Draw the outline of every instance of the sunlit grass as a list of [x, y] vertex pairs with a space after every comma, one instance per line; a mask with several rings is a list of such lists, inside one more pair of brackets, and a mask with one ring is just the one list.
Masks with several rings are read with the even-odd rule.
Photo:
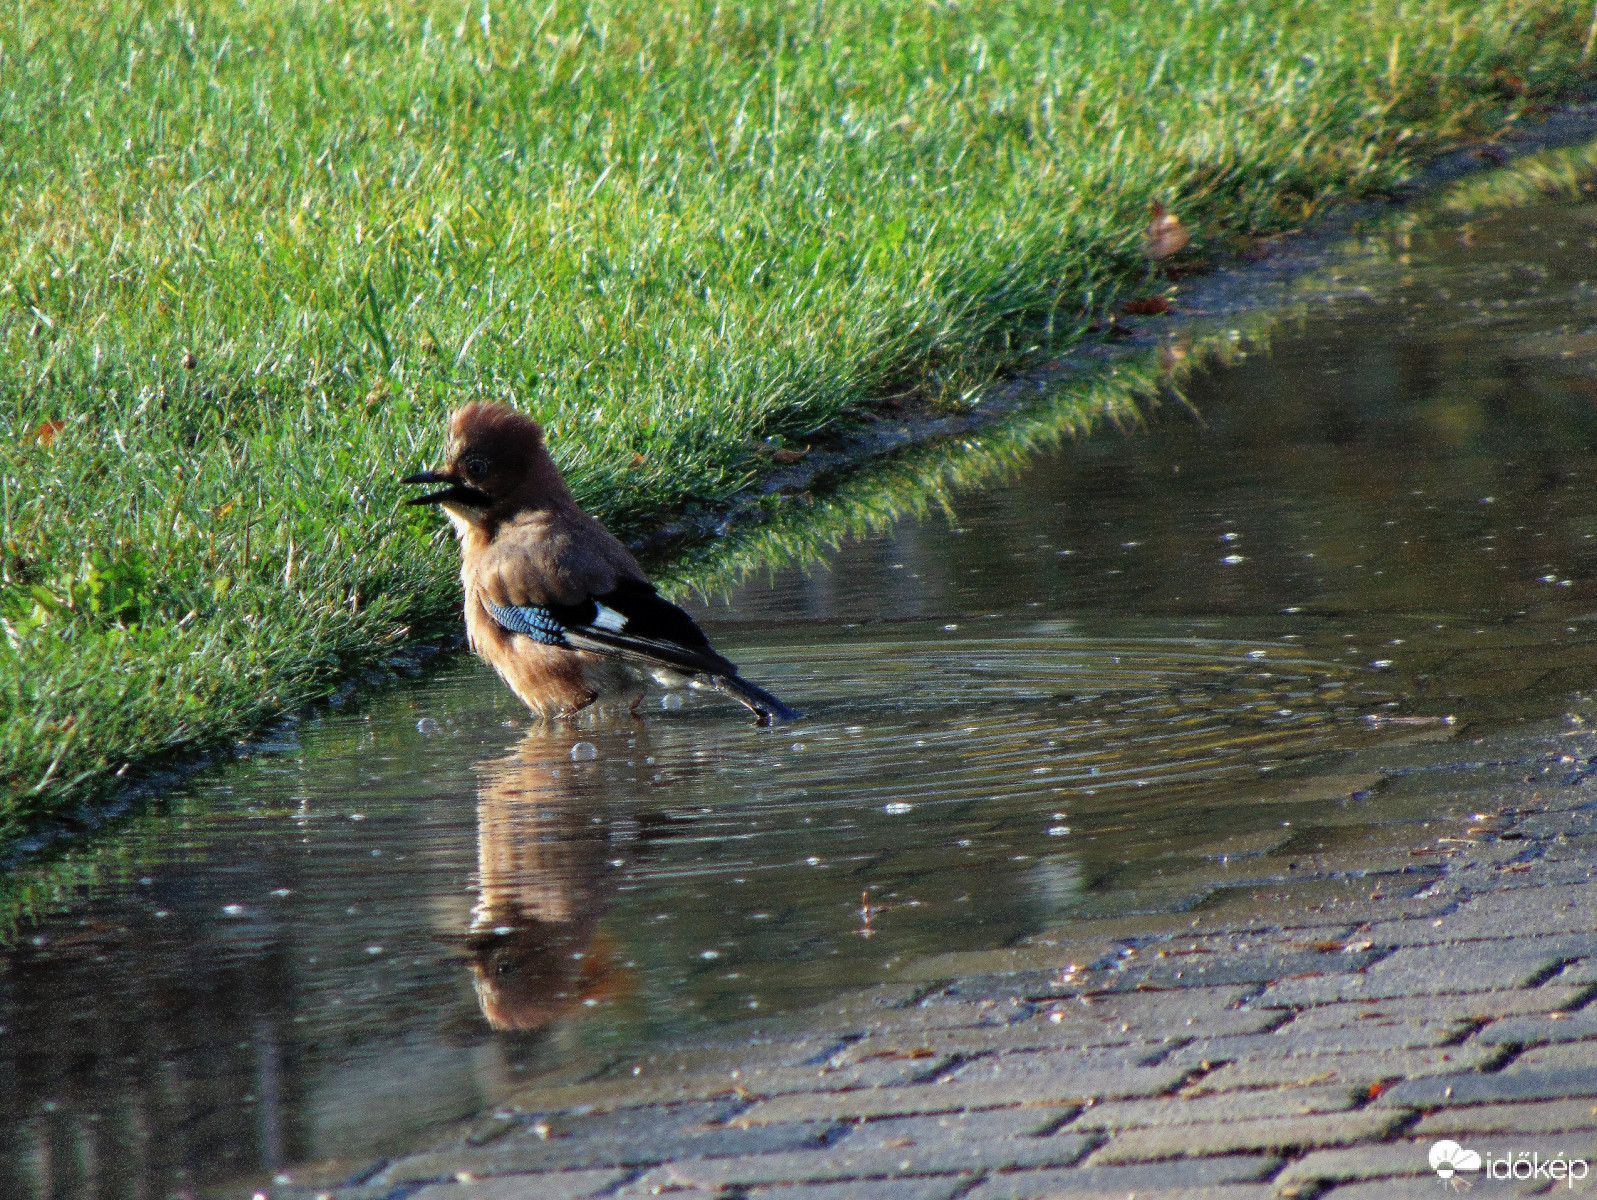
[[1575, 83], [1591, 9], [1553, 0], [1205, 0], [1167, 5], [1004, 3], [515, 4], [202, 0], [188, 5], [20, 1], [0, 28], [0, 654], [0, 829], [104, 787], [123, 765], [232, 736], [449, 618], [457, 597], [452, 556], [433, 514], [398, 508], [393, 476], [435, 453], [444, 409], [471, 396], [512, 400], [541, 415], [582, 498], [621, 532], [735, 495], [759, 467], [761, 439], [809, 437], [896, 391], [957, 405], [1005, 365], [1064, 347], [1117, 296], [1147, 281], [1140, 240], [1149, 201], [1161, 197], [1208, 243], [1294, 224], [1327, 199], [1394, 186], [1424, 151]]

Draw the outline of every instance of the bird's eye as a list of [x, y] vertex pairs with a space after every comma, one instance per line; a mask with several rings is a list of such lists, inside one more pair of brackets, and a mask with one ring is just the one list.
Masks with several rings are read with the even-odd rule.
[[479, 479], [487, 472], [487, 464], [482, 458], [472, 458], [465, 463], [465, 471], [470, 479]]

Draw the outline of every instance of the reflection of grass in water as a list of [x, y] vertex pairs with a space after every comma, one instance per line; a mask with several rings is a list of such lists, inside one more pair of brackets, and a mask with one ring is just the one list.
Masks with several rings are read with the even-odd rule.
[[1452, 215], [1472, 216], [1544, 202], [1567, 202], [1590, 198], [1597, 193], [1597, 139], [1584, 144], [1532, 155], [1497, 170], [1466, 181], [1447, 191], [1432, 204], [1436, 210]]
[[1129, 356], [1089, 378], [1055, 385], [1043, 398], [974, 432], [912, 448], [795, 497], [769, 497], [757, 520], [736, 527], [727, 537], [687, 547], [658, 573], [664, 587], [706, 594], [726, 589], [756, 570], [815, 563], [845, 541], [881, 532], [906, 516], [924, 517], [937, 509], [951, 515], [955, 496], [1015, 475], [1037, 456], [1090, 432], [1106, 420], [1122, 427], [1141, 423], [1140, 407], [1179, 387], [1192, 372], [1231, 357], [1243, 343], [1255, 348], [1266, 344], [1268, 331], [1289, 313], [1278, 311], [1252, 313], [1217, 330], [1186, 333], [1155, 350]]

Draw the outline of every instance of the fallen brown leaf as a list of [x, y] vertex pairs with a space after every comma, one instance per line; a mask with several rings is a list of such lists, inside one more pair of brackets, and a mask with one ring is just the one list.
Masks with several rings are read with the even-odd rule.
[[30, 439], [45, 448], [51, 447], [56, 437], [57, 433], [66, 428], [67, 423], [63, 421], [45, 421], [30, 435]]
[[1168, 300], [1162, 296], [1151, 296], [1128, 301], [1122, 305], [1122, 313], [1129, 315], [1162, 315], [1171, 311], [1171, 306]]
[[809, 452], [809, 448], [807, 447], [802, 450], [782, 449], [774, 451], [771, 455], [772, 460], [783, 465], [792, 465], [802, 460]]

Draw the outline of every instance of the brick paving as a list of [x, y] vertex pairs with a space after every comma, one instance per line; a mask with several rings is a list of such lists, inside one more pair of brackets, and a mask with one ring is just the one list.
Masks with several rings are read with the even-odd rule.
[[[1289, 1196], [1368, 1200], [1452, 1194], [1427, 1163], [1431, 1144], [1446, 1137], [1491, 1160], [1516, 1155], [1597, 1161], [1597, 778], [1597, 734], [1575, 719], [1566, 726], [1480, 744], [1430, 746], [1340, 778], [1361, 792], [1426, 787], [1451, 817], [1393, 825], [1383, 843], [1278, 864], [1257, 858], [1252, 880], [1228, 875], [1196, 910], [1082, 921], [1002, 950], [943, 955], [908, 967], [904, 979], [711, 1044], [652, 1050], [616, 1060], [597, 1077], [528, 1089], [512, 1107], [423, 1151], [367, 1166], [349, 1186], [273, 1185], [260, 1192], [273, 1200], [518, 1200], [715, 1195], [743, 1200], [1092, 1200], [1253, 1200]], [[1597, 1192], [1597, 1179], [1496, 1178], [1462, 1172], [1475, 1197]]]

